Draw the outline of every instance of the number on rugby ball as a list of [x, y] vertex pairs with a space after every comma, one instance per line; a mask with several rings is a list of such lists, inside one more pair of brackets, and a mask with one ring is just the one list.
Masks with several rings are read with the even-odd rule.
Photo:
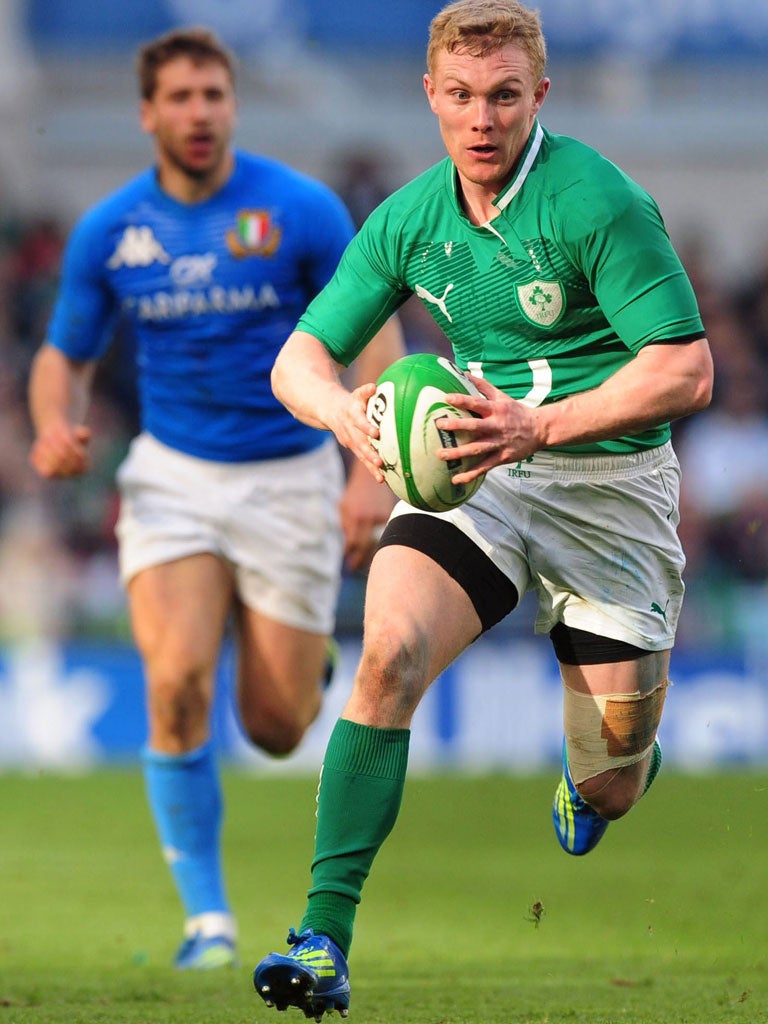
[[397, 496], [419, 509], [442, 512], [460, 506], [474, 494], [483, 480], [482, 476], [465, 485], [454, 485], [451, 480], [453, 476], [470, 468], [477, 459], [440, 460], [436, 455], [437, 451], [466, 443], [470, 432], [439, 429], [435, 422], [445, 415], [471, 417], [471, 413], [446, 403], [445, 393], [481, 394], [466, 375], [447, 358], [425, 352], [406, 356], [394, 362], [379, 378], [376, 391], [367, 405], [367, 417], [379, 428], [380, 437], [372, 443], [384, 461], [383, 471], [387, 484]]

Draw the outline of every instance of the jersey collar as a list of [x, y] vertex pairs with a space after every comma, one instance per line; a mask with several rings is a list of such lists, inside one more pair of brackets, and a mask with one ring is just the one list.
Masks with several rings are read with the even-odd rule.
[[513, 178], [494, 200], [493, 204], [500, 210], [504, 210], [520, 191], [540, 150], [544, 136], [543, 130], [537, 119], [536, 120], [516, 172]]
[[[520, 191], [539, 152], [544, 138], [544, 132], [538, 120], [536, 120], [530, 134], [514, 177], [496, 197], [492, 202], [502, 212]], [[450, 170], [450, 184], [457, 207], [461, 211], [462, 207], [458, 196], [458, 177], [456, 169], [452, 162], [448, 159], [448, 166]]]

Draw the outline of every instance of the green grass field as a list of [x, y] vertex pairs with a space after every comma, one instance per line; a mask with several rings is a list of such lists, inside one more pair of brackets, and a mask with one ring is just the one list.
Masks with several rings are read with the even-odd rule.
[[[587, 858], [571, 859], [560, 851], [551, 832], [548, 809], [555, 777], [410, 777], [399, 824], [377, 860], [360, 909], [351, 963], [352, 997], [349, 1024], [703, 1024], [768, 1022], [768, 777], [748, 773], [689, 778], [665, 770], [650, 794], [625, 820], [612, 826], [599, 849]], [[251, 989], [251, 968], [270, 949], [283, 949], [288, 925], [298, 925], [306, 892], [314, 822], [315, 779], [229, 772], [224, 776], [228, 807], [225, 850], [231, 898], [240, 920], [242, 968], [203, 975], [177, 973], [168, 964], [180, 936], [180, 912], [156, 844], [138, 772], [126, 769], [76, 777], [4, 775], [0, 781], [0, 1024], [288, 1024], [305, 1020], [296, 1009], [280, 1015], [264, 1006]]]

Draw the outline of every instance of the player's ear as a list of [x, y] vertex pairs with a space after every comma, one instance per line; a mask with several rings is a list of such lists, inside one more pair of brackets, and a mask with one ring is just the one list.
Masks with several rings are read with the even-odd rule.
[[139, 118], [141, 129], [148, 134], [153, 134], [155, 130], [155, 123], [154, 108], [151, 102], [147, 100], [142, 100], [139, 109]]
[[550, 79], [546, 78], [542, 78], [534, 90], [534, 98], [536, 106], [536, 112], [540, 109], [545, 99], [550, 87]]
[[433, 80], [429, 74], [424, 74], [423, 81], [424, 88], [432, 111], [436, 113], [434, 101], [435, 93], [435, 88]]

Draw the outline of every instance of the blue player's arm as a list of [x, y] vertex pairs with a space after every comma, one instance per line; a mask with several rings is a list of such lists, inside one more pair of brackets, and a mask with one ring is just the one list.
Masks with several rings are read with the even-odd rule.
[[32, 363], [29, 386], [29, 411], [36, 432], [30, 455], [30, 462], [40, 475], [47, 478], [79, 475], [90, 467], [88, 448], [92, 431], [84, 422], [96, 362], [77, 362], [47, 342], [39, 350]]
[[78, 224], [68, 241], [64, 257], [60, 289], [48, 329], [47, 339], [34, 358], [31, 369], [28, 393], [29, 409], [36, 435], [30, 454], [30, 463], [43, 477], [67, 477], [84, 473], [89, 467], [88, 445], [91, 433], [85, 422], [93, 377], [99, 356], [110, 339], [115, 315], [112, 298], [101, 276], [104, 260], [104, 231], [99, 214], [91, 212]]

